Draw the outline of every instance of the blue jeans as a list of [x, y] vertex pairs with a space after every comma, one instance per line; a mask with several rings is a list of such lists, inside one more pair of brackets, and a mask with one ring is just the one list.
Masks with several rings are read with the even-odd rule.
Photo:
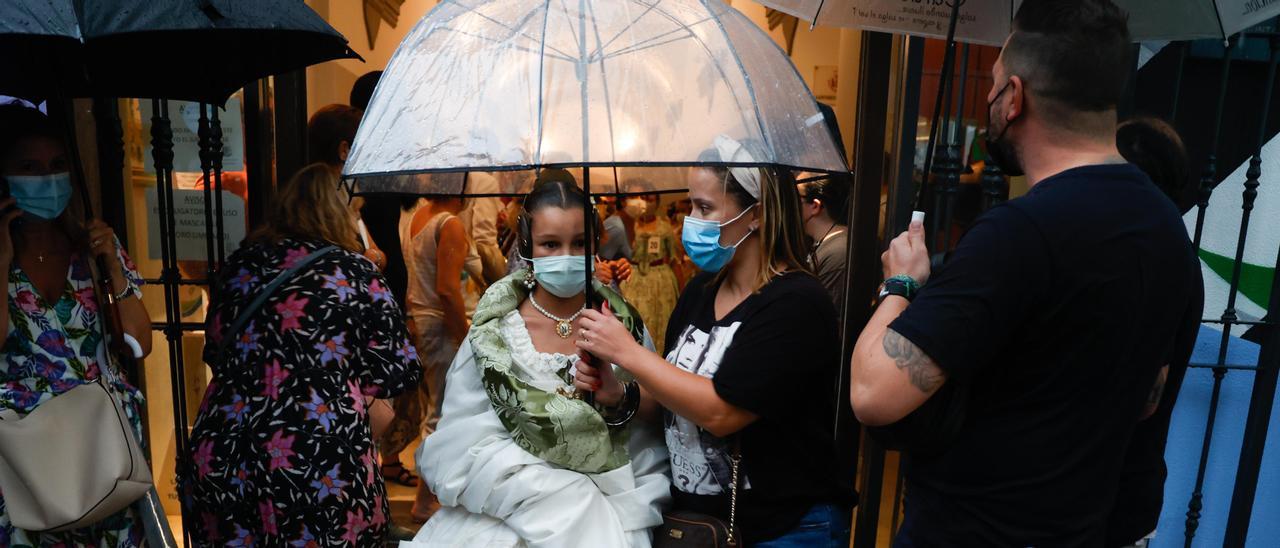
[[821, 504], [813, 507], [803, 516], [797, 526], [783, 535], [770, 540], [754, 544], [755, 548], [848, 548], [850, 539], [850, 514], [839, 506], [830, 504]]

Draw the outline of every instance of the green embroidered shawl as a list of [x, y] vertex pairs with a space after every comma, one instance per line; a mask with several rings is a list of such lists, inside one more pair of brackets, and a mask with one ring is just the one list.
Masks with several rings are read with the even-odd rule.
[[[585, 473], [600, 473], [615, 469], [630, 461], [626, 450], [627, 432], [625, 428], [608, 428], [598, 410], [584, 401], [533, 387], [513, 373], [510, 347], [501, 334], [502, 319], [520, 305], [529, 293], [522, 282], [527, 271], [522, 269], [493, 284], [482, 297], [476, 307], [469, 339], [488, 396], [499, 419], [519, 446], [535, 456], [565, 468]], [[640, 343], [644, 344], [644, 327], [638, 312], [617, 293], [595, 282], [594, 291], [608, 303], [615, 315]]]

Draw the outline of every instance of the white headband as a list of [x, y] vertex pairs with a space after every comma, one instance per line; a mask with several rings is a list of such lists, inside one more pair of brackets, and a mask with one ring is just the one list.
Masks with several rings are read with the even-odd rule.
[[[731, 163], [752, 163], [756, 161], [742, 144], [735, 140], [724, 135], [716, 136], [714, 143], [722, 162]], [[737, 182], [756, 200], [760, 200], [760, 174], [758, 168], [737, 167], [728, 169]]]

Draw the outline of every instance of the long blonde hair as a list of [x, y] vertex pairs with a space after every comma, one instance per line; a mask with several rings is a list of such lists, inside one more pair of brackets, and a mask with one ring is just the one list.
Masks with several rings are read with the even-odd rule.
[[266, 224], [253, 232], [245, 241], [256, 243], [277, 243], [286, 238], [323, 239], [349, 251], [358, 253], [363, 250], [357, 236], [358, 231], [352, 211], [342, 202], [338, 188], [339, 180], [330, 167], [322, 163], [314, 163], [301, 169], [284, 185], [278, 189], [268, 209]]
[[[808, 252], [799, 197], [793, 176], [788, 171], [775, 168], [757, 168], [761, 175], [760, 196], [758, 200], [749, 193], [736, 180], [728, 168], [718, 167], [703, 167], [713, 171], [725, 181], [726, 195], [732, 199], [743, 209], [757, 205], [760, 222], [756, 244], [760, 249], [761, 262], [757, 274], [754, 290], [758, 290], [785, 271], [798, 271], [811, 272], [803, 258]], [[727, 274], [727, 269], [722, 269], [717, 275], [714, 283], [719, 283]]]

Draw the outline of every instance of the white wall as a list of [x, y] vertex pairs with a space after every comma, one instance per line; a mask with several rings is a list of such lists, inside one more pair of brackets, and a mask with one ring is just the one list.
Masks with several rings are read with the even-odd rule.
[[[807, 22], [801, 21], [797, 28], [792, 50], [792, 60], [801, 75], [811, 89], [814, 85], [813, 78], [815, 66], [824, 65], [838, 66], [840, 51], [840, 29], [831, 27], [820, 27], [810, 30]], [[784, 36], [781, 27], [769, 32], [765, 6], [750, 0], [736, 0], [730, 4], [771, 35], [778, 44], [785, 49]]]
[[[860, 35], [858, 31], [828, 27], [817, 27], [810, 31], [808, 22], [800, 20], [793, 44], [791, 59], [805, 82], [812, 90], [814, 86], [814, 72], [816, 66], [829, 65], [838, 66], [839, 80], [837, 99], [831, 103], [836, 112], [847, 154], [853, 146], [856, 109], [856, 88]], [[750, 0], [734, 0], [729, 3], [767, 32], [785, 51], [785, 41], [781, 26], [773, 31], [768, 31], [768, 23], [765, 6]]]

